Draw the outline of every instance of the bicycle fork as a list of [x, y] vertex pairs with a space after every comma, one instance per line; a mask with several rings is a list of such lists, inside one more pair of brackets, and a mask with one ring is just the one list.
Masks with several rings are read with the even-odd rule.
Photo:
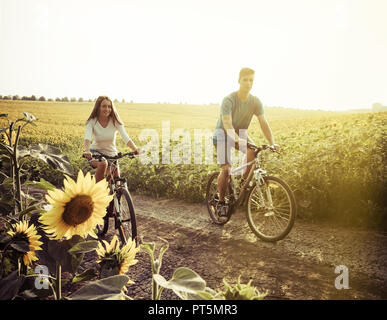
[[254, 171], [254, 177], [256, 181], [256, 188], [258, 195], [258, 202], [259, 206], [263, 208], [266, 212], [264, 216], [266, 217], [274, 215], [272, 198], [271, 195], [270, 188], [266, 185], [265, 192], [266, 190], [266, 195], [267, 203], [265, 203], [265, 200], [263, 195], [262, 188], [266, 184], [264, 179], [264, 176], [268, 173], [264, 170], [260, 168], [259, 168], [255, 170]]
[[119, 203], [119, 197], [120, 199], [122, 195], [116, 193], [116, 196], [114, 197], [115, 217], [115, 227], [116, 229], [125, 222], [127, 222], [131, 221], [131, 217], [128, 217], [130, 218], [124, 220], [123, 216], [122, 215], [122, 209]]

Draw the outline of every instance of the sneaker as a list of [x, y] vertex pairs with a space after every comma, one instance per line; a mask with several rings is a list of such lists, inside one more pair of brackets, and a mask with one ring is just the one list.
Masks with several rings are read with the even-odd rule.
[[218, 216], [219, 220], [220, 221], [222, 222], [227, 220], [228, 216], [227, 217], [227, 212], [228, 206], [224, 203], [226, 202], [218, 202], [217, 206], [216, 207], [216, 212]]

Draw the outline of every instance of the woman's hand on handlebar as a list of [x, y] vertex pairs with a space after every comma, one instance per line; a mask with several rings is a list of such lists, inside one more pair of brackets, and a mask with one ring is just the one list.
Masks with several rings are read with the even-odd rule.
[[138, 155], [142, 154], [144, 151], [142, 149], [138, 148], [134, 150], [135, 154]]
[[84, 152], [83, 155], [83, 157], [89, 160], [93, 157], [92, 156], [91, 152]]
[[280, 146], [278, 144], [274, 144], [269, 147], [275, 152], [278, 152], [279, 154], [280, 150]]

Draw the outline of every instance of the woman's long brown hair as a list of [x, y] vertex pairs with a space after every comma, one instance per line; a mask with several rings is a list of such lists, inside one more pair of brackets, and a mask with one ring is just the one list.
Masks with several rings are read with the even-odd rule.
[[114, 126], [116, 125], [116, 122], [121, 125], [123, 124], [117, 112], [113, 103], [109, 97], [107, 96], [99, 96], [96, 101], [93, 109], [89, 117], [86, 122], [87, 124], [91, 119], [95, 119], [97, 120], [99, 115], [100, 109], [101, 104], [103, 100], [107, 100], [111, 103], [112, 109], [112, 111], [109, 117], [112, 118]]

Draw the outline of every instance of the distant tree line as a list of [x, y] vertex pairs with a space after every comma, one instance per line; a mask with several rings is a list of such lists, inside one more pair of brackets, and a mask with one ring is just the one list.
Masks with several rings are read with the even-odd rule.
[[[30, 96], [25, 96], [21, 97], [18, 95], [0, 95], [0, 100], [16, 100], [37, 101], [55, 101], [51, 98], [46, 99], [44, 96], [38, 97], [34, 95]], [[57, 102], [94, 102], [97, 100], [95, 99], [90, 99], [92, 98], [87, 99], [83, 99], [82, 97], [78, 98], [78, 99], [74, 97], [68, 98], [69, 97], [64, 97], [60, 98], [58, 97], [54, 99]], [[113, 99], [115, 103], [120, 102], [116, 99]], [[122, 99], [121, 103], [125, 103], [125, 99]]]
[[380, 103], [374, 103], [372, 106], [372, 110], [375, 112], [382, 112], [387, 111], [387, 106], [385, 106]]
[[[73, 97], [69, 98], [70, 97], [56, 97], [55, 99], [49, 98], [47, 98], [43, 96], [38, 97], [34, 95], [30, 96], [24, 96], [20, 97], [19, 95], [0, 95], [0, 100], [17, 100], [34, 101], [65, 102], [95, 102], [97, 98], [93, 99], [89, 98], [90, 99], [84, 99], [81, 97], [77, 99], [77, 98]], [[380, 112], [381, 106], [380, 108], [380, 104], [377, 103], [373, 106], [374, 112], [377, 108]], [[169, 102], [157, 102], [157, 104], [172, 104]], [[190, 103], [186, 102], [181, 102], [178, 104], [183, 105], [187, 105]], [[114, 103], [119, 103], [119, 99], [113, 99]], [[208, 105], [210, 106], [215, 105], [219, 105], [215, 103], [209, 103]], [[121, 103], [126, 103], [125, 99], [121, 99]], [[135, 101], [131, 100], [127, 103], [133, 104], [134, 102]], [[382, 107], [382, 109], [385, 108], [387, 107]]]

